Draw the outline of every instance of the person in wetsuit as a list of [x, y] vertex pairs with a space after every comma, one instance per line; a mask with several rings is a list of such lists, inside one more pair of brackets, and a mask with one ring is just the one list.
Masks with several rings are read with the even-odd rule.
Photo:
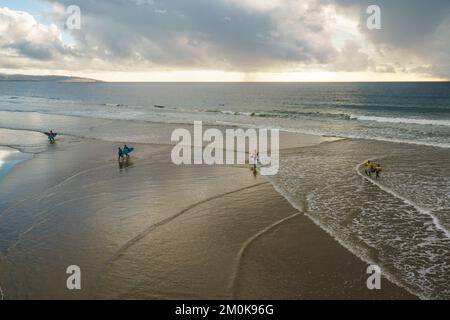
[[381, 165], [379, 164], [377, 164], [374, 169], [375, 169], [376, 178], [379, 178], [382, 171], [383, 170]]
[[374, 169], [374, 165], [372, 161], [368, 160], [365, 165], [365, 174], [369, 177], [373, 176], [372, 175], [373, 169]]
[[123, 153], [125, 157], [126, 158], [128, 159], [129, 158], [129, 154], [131, 150], [127, 145], [124, 145], [123, 152]]

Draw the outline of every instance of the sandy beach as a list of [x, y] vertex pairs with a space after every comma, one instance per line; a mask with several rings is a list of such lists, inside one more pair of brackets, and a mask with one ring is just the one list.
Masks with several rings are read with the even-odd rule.
[[302, 300], [450, 300], [450, 2], [323, 0], [292, 1], [222, 0], [175, 1], [5, 0], [0, 5], [0, 300], [114, 300], [144, 300], [149, 315], [158, 318], [216, 317], [280, 316], [304, 313]]
[[[170, 145], [133, 145], [139, 150], [129, 163], [120, 166], [115, 158], [115, 143], [65, 136], [29, 161], [18, 164], [0, 180], [0, 246], [1, 254], [0, 283], [6, 299], [275, 299], [410, 299], [415, 297], [383, 278], [381, 290], [368, 290], [366, 286], [366, 264], [342, 246], [274, 190], [269, 180], [253, 173], [248, 166], [174, 166], [170, 160]], [[69, 291], [66, 287], [66, 267], [75, 264], [83, 269], [82, 291]], [[287, 152], [306, 146], [317, 145], [319, 139], [303, 137], [295, 148]]]

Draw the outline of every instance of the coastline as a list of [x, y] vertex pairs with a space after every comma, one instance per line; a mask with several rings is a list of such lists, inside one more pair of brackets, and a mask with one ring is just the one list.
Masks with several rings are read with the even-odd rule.
[[[12, 170], [4, 179], [0, 178], [0, 195], [8, 195], [8, 203], [2, 203], [3, 237], [0, 245], [3, 264], [8, 266], [38, 263], [38, 267], [8, 268], [0, 274], [6, 299], [23, 298], [77, 299], [89, 297], [101, 298], [160, 299], [218, 298], [257, 299], [411, 299], [416, 298], [388, 281], [383, 281], [382, 290], [371, 291], [366, 288], [367, 264], [351, 253], [295, 208], [262, 177], [254, 177], [248, 167], [177, 167], [169, 163], [170, 146], [136, 144], [139, 150], [129, 166], [118, 168], [114, 153], [115, 143], [74, 138], [69, 147], [64, 142], [39, 154], [35, 158]], [[88, 269], [86, 283], [104, 273], [97, 285], [89, 285], [83, 294], [68, 293], [62, 285], [65, 275], [60, 269], [69, 261], [78, 261]], [[288, 149], [317, 145], [317, 137], [313, 137], [314, 143], [290, 144]], [[41, 258], [53, 262], [46, 267], [40, 263]], [[117, 288], [113, 288], [108, 284], [113, 278]], [[201, 280], [205, 273], [211, 273], [205, 280]], [[39, 215], [30, 214], [31, 207]]]
[[10, 147], [2, 146], [0, 144], [0, 179], [10, 171], [16, 166], [24, 161], [31, 160], [33, 156], [28, 153], [24, 153]]

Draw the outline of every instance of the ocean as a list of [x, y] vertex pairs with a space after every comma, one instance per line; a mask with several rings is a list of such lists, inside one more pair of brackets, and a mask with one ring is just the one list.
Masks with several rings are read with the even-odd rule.
[[[256, 127], [275, 127], [287, 131], [311, 134], [401, 142], [450, 148], [450, 83], [307, 83], [303, 84], [279, 83], [203, 83], [199, 84], [145, 83], [126, 84], [116, 83], [70, 84], [47, 82], [1, 82], [0, 87], [0, 111], [15, 113], [32, 113], [81, 117], [112, 120], [124, 120], [138, 122], [185, 123], [192, 124], [194, 120], [201, 120], [210, 125], [231, 124]], [[23, 127], [8, 122], [8, 114], [2, 113], [0, 126], [10, 128]], [[81, 135], [86, 133], [76, 128], [60, 127], [61, 132]], [[140, 139], [129, 135], [120, 138], [134, 142], [149, 142], [144, 138]], [[32, 124], [30, 128], [43, 130], [48, 128]]]
[[[282, 154], [279, 174], [268, 179], [273, 185], [293, 206], [302, 211], [341, 244], [364, 261], [379, 264], [389, 279], [421, 298], [450, 298], [450, 135], [450, 83], [98, 83], [88, 84], [40, 82], [0, 82], [0, 128], [8, 129], [9, 134], [0, 134], [0, 145], [12, 147], [27, 153], [40, 152], [45, 144], [45, 138], [21, 138], [20, 132], [53, 130], [75, 138], [89, 138], [117, 142], [163, 144], [169, 143], [171, 130], [156, 130], [152, 124], [188, 125], [200, 120], [211, 126], [234, 126], [264, 128], [276, 128], [288, 132], [337, 137], [344, 139], [293, 150]], [[368, 159], [381, 162], [384, 168], [383, 177], [378, 181], [367, 179], [362, 173], [361, 164]]]

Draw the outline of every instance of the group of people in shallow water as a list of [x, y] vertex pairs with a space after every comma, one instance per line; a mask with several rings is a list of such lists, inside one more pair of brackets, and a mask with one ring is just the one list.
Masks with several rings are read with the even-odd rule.
[[368, 160], [365, 164], [365, 173], [368, 177], [372, 177], [373, 173], [377, 179], [378, 178], [379, 178], [382, 171], [383, 170], [381, 165], [377, 163], [376, 165], [372, 160]]

